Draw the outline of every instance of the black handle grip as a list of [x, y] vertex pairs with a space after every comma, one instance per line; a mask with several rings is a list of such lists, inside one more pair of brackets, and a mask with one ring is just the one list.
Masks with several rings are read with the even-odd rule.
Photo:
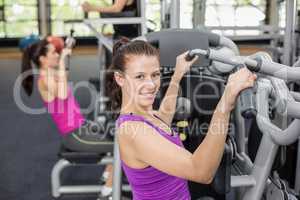
[[193, 55], [191, 51], [190, 50], [186, 56], [185, 55], [185, 60], [188, 61], [190, 61], [194, 59], [196, 55], [194, 53]]
[[[253, 118], [256, 116], [257, 112], [255, 105], [255, 101], [253, 88], [249, 88], [242, 90], [239, 96], [240, 100], [241, 108], [241, 114], [244, 118], [249, 119]], [[236, 69], [238, 70], [246, 66], [242, 65], [241, 66], [237, 66]]]
[[257, 111], [255, 107], [254, 97], [254, 93], [252, 88], [248, 88], [244, 90], [243, 90], [240, 95], [241, 109], [241, 114], [244, 118], [249, 119], [256, 117]]
[[88, 17], [88, 12], [84, 12], [84, 19], [87, 19]]
[[70, 36], [73, 37], [75, 31], [72, 27], [70, 31]]

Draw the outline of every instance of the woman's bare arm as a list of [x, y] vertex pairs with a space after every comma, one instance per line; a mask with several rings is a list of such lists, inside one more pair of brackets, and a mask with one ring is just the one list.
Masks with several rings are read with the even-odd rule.
[[84, 2], [82, 5], [82, 7], [85, 12], [89, 12], [94, 11], [92, 12], [109, 13], [117, 13], [122, 11], [125, 6], [127, 2], [127, 0], [117, 0], [110, 6], [104, 7], [93, 5], [87, 2]]
[[196, 61], [198, 57], [195, 58], [191, 61], [186, 61], [185, 58], [187, 52], [185, 52], [177, 57], [175, 69], [175, 71], [172, 77], [165, 95], [162, 101], [159, 109], [158, 114], [164, 121], [170, 125], [174, 116], [176, 109], [176, 104], [180, 85], [179, 85], [182, 78], [187, 71], [189, 71], [191, 65]]
[[64, 49], [63, 49], [61, 54], [60, 57], [57, 74], [57, 97], [61, 99], [63, 99], [67, 98], [68, 92], [68, 73], [66, 70], [65, 61], [66, 63], [67, 56], [71, 54], [71, 50], [66, 48]]

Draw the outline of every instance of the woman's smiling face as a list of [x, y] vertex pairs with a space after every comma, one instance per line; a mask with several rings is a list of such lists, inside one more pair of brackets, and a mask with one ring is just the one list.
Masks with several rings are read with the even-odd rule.
[[[160, 87], [161, 82], [160, 65], [158, 57], [154, 56], [138, 55], [129, 55], [125, 66], [125, 70], [121, 76], [122, 81], [122, 85], [120, 85], [122, 89], [122, 96], [127, 99], [129, 104], [133, 104], [136, 107], [140, 107], [146, 109], [152, 108], [156, 95]], [[123, 105], [127, 107], [131, 105]]]

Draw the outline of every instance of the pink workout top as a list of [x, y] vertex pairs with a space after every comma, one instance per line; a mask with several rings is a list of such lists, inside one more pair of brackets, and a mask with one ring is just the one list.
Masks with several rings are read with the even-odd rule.
[[[121, 164], [123, 169], [132, 188], [133, 196], [133, 200], [189, 200], [191, 199], [188, 187], [187, 180], [167, 174], [151, 166], [149, 166], [143, 169], [136, 169], [126, 165], [121, 158]], [[144, 118], [144, 117], [131, 114], [123, 114], [118, 117], [117, 124], [118, 127], [123, 123], [127, 121], [140, 121], [145, 123], [150, 126], [157, 131], [157, 133], [161, 135], [166, 139], [182, 148], [184, 148], [182, 143], [178, 135], [172, 136], [167, 133]]]
[[80, 108], [75, 98], [72, 93], [71, 89], [68, 86], [68, 93], [67, 98], [63, 99], [56, 97], [52, 101], [48, 102], [47, 102], [43, 100], [46, 107], [51, 116], [59, 130], [62, 136], [64, 136], [81, 127], [85, 120], [80, 111]]

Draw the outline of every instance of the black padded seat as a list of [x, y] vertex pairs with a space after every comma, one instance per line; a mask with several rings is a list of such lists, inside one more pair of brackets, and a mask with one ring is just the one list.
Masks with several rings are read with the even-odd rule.
[[63, 145], [61, 145], [60, 150], [58, 154], [59, 157], [67, 160], [72, 163], [95, 163], [99, 161], [104, 157], [110, 152], [113, 152], [113, 141], [109, 144], [104, 145], [100, 147], [103, 147], [103, 152], [83, 152], [73, 151], [68, 149]]

